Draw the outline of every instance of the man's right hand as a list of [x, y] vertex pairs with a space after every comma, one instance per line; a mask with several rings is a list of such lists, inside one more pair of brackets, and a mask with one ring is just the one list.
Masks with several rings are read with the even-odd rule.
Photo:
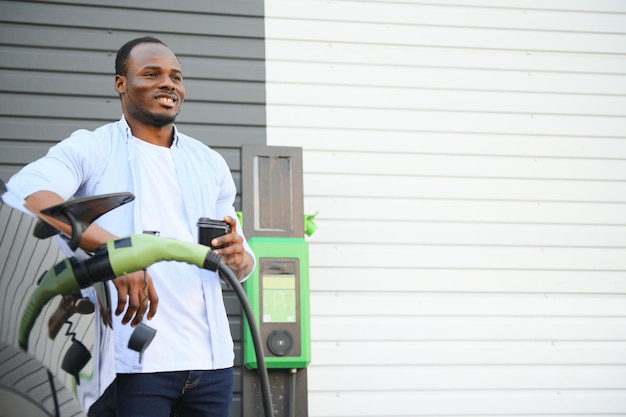
[[[140, 323], [147, 309], [147, 320], [152, 319], [156, 313], [158, 305], [158, 297], [152, 279], [148, 273], [143, 270], [124, 275], [116, 278], [112, 281], [116, 288], [118, 293], [118, 303], [115, 313], [118, 317], [125, 311], [122, 321], [123, 325], [130, 323], [133, 327]], [[145, 282], [144, 279], [144, 271], [145, 273]]]

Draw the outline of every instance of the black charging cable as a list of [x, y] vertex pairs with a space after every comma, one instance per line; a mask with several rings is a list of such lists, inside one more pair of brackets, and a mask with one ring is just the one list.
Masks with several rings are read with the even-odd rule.
[[228, 282], [232, 287], [240, 302], [248, 322], [254, 347], [257, 364], [257, 368], [260, 381], [261, 391], [264, 407], [264, 412], [266, 417], [274, 417], [268, 372], [266, 367], [264, 350], [261, 341], [260, 335], [252, 309], [249, 303], [245, 292], [241, 284], [230, 268], [221, 262], [221, 256], [216, 253], [211, 251], [207, 256], [207, 261], [219, 271], [221, 276], [226, 278]]

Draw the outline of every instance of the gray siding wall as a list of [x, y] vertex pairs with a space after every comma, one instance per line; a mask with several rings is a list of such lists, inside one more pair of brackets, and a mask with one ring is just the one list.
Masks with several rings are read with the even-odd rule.
[[[129, 39], [146, 35], [157, 36], [174, 51], [182, 62], [187, 93], [184, 107], [177, 121], [178, 129], [200, 140], [220, 152], [227, 160], [240, 191], [240, 149], [243, 144], [264, 145], [266, 141], [265, 126], [264, 7], [263, 0], [203, 2], [192, 0], [142, 2], [137, 0], [69, 0], [61, 3], [52, 1], [0, 1], [0, 161], [0, 178], [6, 180], [24, 165], [44, 155], [47, 149], [79, 128], [92, 129], [119, 118], [121, 114], [119, 99], [113, 87], [114, 61], [117, 49]], [[226, 291], [225, 296], [239, 361], [241, 325], [239, 304], [232, 292]], [[232, 415], [241, 415], [238, 392], [236, 393]], [[59, 356], [43, 352], [49, 359]], [[236, 205], [240, 210], [240, 197]]]

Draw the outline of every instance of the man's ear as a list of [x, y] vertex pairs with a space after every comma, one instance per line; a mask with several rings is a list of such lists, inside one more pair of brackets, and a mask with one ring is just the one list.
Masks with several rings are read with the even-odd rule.
[[114, 87], [115, 85], [115, 90], [120, 94], [121, 94], [125, 91], [126, 77], [119, 74], [115, 76]]

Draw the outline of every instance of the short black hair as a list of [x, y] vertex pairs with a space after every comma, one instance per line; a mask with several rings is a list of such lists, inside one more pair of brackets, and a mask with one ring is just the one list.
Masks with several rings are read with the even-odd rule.
[[126, 75], [128, 68], [128, 63], [130, 54], [133, 48], [138, 45], [144, 43], [157, 43], [162, 45], [167, 46], [164, 42], [154, 37], [150, 36], [146, 36], [131, 40], [126, 43], [118, 50], [115, 62], [115, 71], [116, 75]]

